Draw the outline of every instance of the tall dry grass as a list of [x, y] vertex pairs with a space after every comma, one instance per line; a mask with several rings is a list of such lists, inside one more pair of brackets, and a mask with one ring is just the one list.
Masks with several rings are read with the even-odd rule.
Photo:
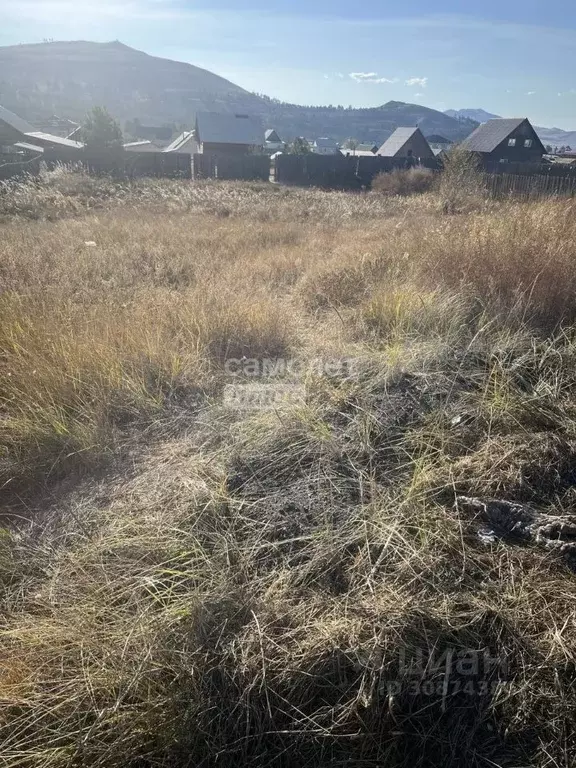
[[[455, 493], [522, 501], [550, 514], [568, 514], [574, 505], [576, 440], [573, 248], [576, 227], [572, 202], [491, 205], [459, 216], [442, 216], [438, 194], [405, 199], [281, 189], [265, 185], [156, 183], [92, 189], [61, 172], [0, 201], [5, 217], [0, 244], [1, 483], [5, 522], [0, 538], [3, 623], [0, 632], [0, 739], [6, 768], [61, 766], [311, 765], [416, 766], [571, 766], [576, 749], [573, 725], [576, 655], [573, 627], [574, 575], [560, 555], [504, 537], [478, 536], [479, 523], [454, 513]], [[255, 382], [226, 374], [226, 359], [344, 357], [350, 363], [325, 376], [303, 364], [287, 382], [305, 388], [305, 399], [252, 413], [225, 406], [222, 387]], [[492, 654], [500, 664], [469, 677], [446, 661], [464, 648]], [[444, 659], [412, 676], [400, 655]], [[71, 200], [52, 209], [55, 192]]]

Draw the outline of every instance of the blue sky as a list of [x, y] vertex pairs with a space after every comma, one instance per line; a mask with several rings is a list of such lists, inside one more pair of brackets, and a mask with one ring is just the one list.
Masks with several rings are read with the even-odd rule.
[[45, 38], [108, 41], [116, 39], [146, 52], [193, 63], [225, 76], [245, 88], [297, 103], [373, 106], [392, 100], [417, 102], [437, 109], [480, 107], [505, 116], [529, 116], [536, 124], [576, 130], [576, 13], [567, 0], [550, 5], [540, 0], [487, 0], [473, 5], [451, 0], [438, 0], [433, 6], [423, 0], [406, 0], [395, 4], [374, 0], [288, 0], [21, 0], [0, 0], [0, 45], [41, 41]]

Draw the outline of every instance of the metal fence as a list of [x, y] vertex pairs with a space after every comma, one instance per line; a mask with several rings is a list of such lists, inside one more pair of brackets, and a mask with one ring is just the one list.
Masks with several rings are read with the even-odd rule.
[[[279, 155], [275, 161], [275, 177], [277, 182], [302, 186], [313, 186], [331, 189], [355, 190], [369, 189], [376, 175], [399, 169], [405, 169], [414, 165], [414, 160], [399, 158], [357, 156], [305, 154], [307, 155]], [[441, 162], [435, 159], [421, 161], [420, 165], [433, 170], [440, 170]]]
[[206, 154], [195, 154], [193, 158], [193, 179], [204, 179], [208, 178], [224, 180], [269, 181], [270, 177], [270, 158], [266, 155], [228, 155]]

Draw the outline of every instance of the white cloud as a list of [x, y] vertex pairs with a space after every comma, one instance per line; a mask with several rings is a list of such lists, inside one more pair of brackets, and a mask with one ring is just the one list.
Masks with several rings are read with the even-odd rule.
[[426, 88], [428, 83], [428, 77], [413, 77], [406, 80], [405, 83], [408, 86], [417, 86], [422, 88]]
[[536, 92], [534, 91], [531, 91], [527, 92], [528, 97], [529, 96], [532, 96], [536, 94]]
[[378, 73], [374, 72], [355, 72], [349, 74], [349, 77], [357, 82], [362, 83], [373, 83], [382, 84], [387, 83], [392, 84], [398, 82], [398, 79], [391, 79], [383, 77], [379, 77]]

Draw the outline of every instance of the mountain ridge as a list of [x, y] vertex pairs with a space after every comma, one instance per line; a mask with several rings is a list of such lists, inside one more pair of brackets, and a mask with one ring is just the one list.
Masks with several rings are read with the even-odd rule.
[[430, 108], [401, 102], [391, 102], [377, 107], [358, 109], [290, 104], [249, 92], [228, 80], [194, 65], [153, 56], [116, 41], [101, 43], [86, 41], [58, 41], [52, 42], [0, 47], [0, 104], [34, 123], [45, 120], [53, 115], [80, 121], [92, 106], [104, 106], [123, 123], [137, 119], [144, 123], [160, 125], [171, 124], [180, 128], [192, 127], [195, 115], [199, 111], [239, 112], [255, 114], [269, 127], [275, 127], [286, 141], [300, 135], [312, 138], [327, 135], [341, 141], [351, 136], [363, 141], [383, 142], [399, 125], [419, 125], [425, 134], [440, 134], [451, 140], [464, 139], [477, 124], [459, 121]]

